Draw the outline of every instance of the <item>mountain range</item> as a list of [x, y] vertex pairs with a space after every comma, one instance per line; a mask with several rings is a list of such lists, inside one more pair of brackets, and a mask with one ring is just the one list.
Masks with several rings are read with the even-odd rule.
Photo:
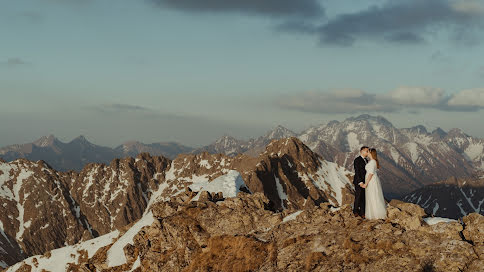
[[366, 145], [377, 148], [382, 166], [380, 173], [385, 193], [388, 198], [401, 197], [427, 185], [454, 177], [459, 178], [468, 177], [477, 178], [484, 172], [484, 139], [469, 136], [459, 129], [452, 129], [447, 132], [439, 128], [429, 132], [423, 125], [409, 128], [397, 128], [382, 116], [361, 115], [340, 121], [332, 121], [327, 124], [311, 127], [298, 134], [286, 128], [278, 126], [261, 137], [245, 140], [241, 140], [228, 135], [225, 135], [211, 144], [200, 148], [194, 148], [171, 142], [147, 144], [133, 141], [125, 143], [113, 149], [92, 144], [81, 136], [68, 143], [62, 143], [53, 136], [43, 137], [33, 143], [5, 147], [0, 149], [0, 157], [7, 161], [11, 161], [17, 158], [26, 158], [30, 160], [44, 160], [55, 169], [62, 171], [73, 170], [80, 171], [86, 164], [94, 162], [107, 164], [115, 158], [134, 156], [142, 152], [147, 152], [154, 156], [162, 155], [172, 159], [181, 154], [194, 154], [205, 152], [215, 154], [220, 153], [230, 156], [244, 154], [257, 157], [271, 140], [296, 137], [324, 159], [341, 165], [353, 172], [353, 159], [357, 156], [361, 145]]
[[400, 197], [427, 185], [453, 177], [478, 177], [484, 172], [484, 139], [469, 136], [459, 129], [453, 129], [448, 132], [438, 128], [430, 132], [423, 126], [418, 126], [398, 129], [386, 119], [380, 116], [360, 115], [362, 116], [348, 118], [342, 122], [332, 121], [324, 125], [312, 127], [298, 134], [280, 126], [261, 137], [247, 141], [239, 140], [226, 135], [212, 144], [199, 150], [226, 154], [231, 155], [241, 153], [252, 155], [260, 153], [260, 147], [272, 139], [296, 136], [312, 150], [320, 155], [326, 160], [335, 162], [353, 172], [353, 159], [358, 156], [360, 146], [365, 145], [377, 148], [382, 167], [380, 174], [386, 196], [390, 198]]
[[136, 141], [130, 141], [118, 146], [114, 148], [96, 145], [89, 142], [84, 136], [80, 136], [67, 143], [62, 142], [53, 135], [48, 136], [44, 136], [33, 142], [25, 144], [16, 144], [0, 148], [0, 157], [6, 161], [12, 161], [19, 158], [25, 158], [32, 161], [42, 160], [46, 162], [55, 169], [64, 172], [69, 170], [80, 171], [89, 163], [103, 163], [107, 164], [115, 158], [133, 157], [141, 153], [149, 153], [154, 156], [158, 156], [162, 155], [168, 158], [174, 158], [179, 154], [192, 152], [194, 149], [174, 142], [164, 142], [148, 144], [144, 144]]

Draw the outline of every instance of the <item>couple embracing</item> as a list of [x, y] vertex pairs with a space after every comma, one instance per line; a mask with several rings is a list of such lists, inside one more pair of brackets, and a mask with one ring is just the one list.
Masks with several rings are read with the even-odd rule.
[[380, 168], [376, 149], [363, 146], [360, 150], [360, 155], [354, 161], [354, 169], [355, 173], [353, 182], [355, 187], [355, 198], [353, 211], [356, 216], [360, 216], [367, 219], [386, 219], [386, 205], [380, 180], [376, 171]]

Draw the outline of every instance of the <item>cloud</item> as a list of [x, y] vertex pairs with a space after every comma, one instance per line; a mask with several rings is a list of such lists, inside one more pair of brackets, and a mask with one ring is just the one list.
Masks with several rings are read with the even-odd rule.
[[275, 27], [275, 30], [279, 32], [285, 32], [299, 34], [317, 34], [318, 30], [317, 26], [311, 23], [303, 21], [287, 21], [285, 22], [280, 24]]
[[221, 13], [237, 13], [255, 15], [265, 15], [281, 17], [293, 16], [298, 17], [321, 17], [324, 13], [324, 8], [320, 5], [318, 0], [233, 0], [153, 0], [149, 0], [161, 7], [166, 8], [170, 8], [183, 11], [192, 12]]
[[277, 29], [292, 32], [299, 31], [308, 34], [314, 34], [318, 36], [322, 44], [329, 44], [343, 46], [349, 46], [359, 40], [376, 40], [404, 44], [417, 44], [424, 43], [437, 34], [444, 33], [453, 41], [467, 45], [474, 44], [479, 36], [474, 34], [483, 26], [484, 12], [484, 2], [468, 0], [457, 1], [443, 0], [417, 0], [389, 1], [382, 5], [373, 5], [364, 10], [339, 15], [320, 25], [299, 24], [293, 23], [280, 25]]
[[447, 96], [444, 90], [439, 88], [423, 87], [399, 87], [388, 94], [391, 102], [395, 104], [409, 106], [439, 106], [447, 100]]
[[317, 91], [304, 92], [299, 94], [280, 97], [276, 102], [281, 107], [306, 112], [331, 113], [354, 113], [372, 111], [370, 112], [393, 111], [393, 108], [377, 103], [376, 95], [367, 93], [363, 91], [355, 89], [341, 89], [328, 92], [315, 92]]
[[484, 12], [484, 7], [482, 3], [482, 2], [475, 0], [458, 0], [460, 1], [455, 1], [451, 3], [451, 7], [456, 11], [466, 14], [471, 14], [482, 15]]
[[15, 58], [8, 58], [8, 59], [4, 61], [0, 61], [0, 65], [5, 66], [12, 68], [17, 66], [26, 65], [30, 63], [28, 62], [27, 62], [17, 57], [13, 57]]
[[322, 113], [347, 113], [378, 112], [396, 112], [405, 110], [411, 112], [417, 112], [424, 109], [434, 109], [442, 111], [477, 111], [484, 108], [484, 88], [480, 88], [461, 91], [451, 95], [447, 94], [443, 89], [428, 87], [400, 87], [389, 92], [380, 94], [373, 94], [361, 90], [349, 89], [332, 90], [328, 92], [315, 91], [303, 92], [296, 94], [279, 97], [275, 102], [278, 107], [305, 112]]
[[137, 105], [125, 104], [100, 104], [102, 105], [98, 105], [85, 107], [87, 109], [96, 111], [100, 113], [114, 113], [118, 114], [127, 113], [154, 113], [155, 111], [147, 107]]
[[419, 35], [418, 34], [406, 31], [407, 32], [399, 32], [390, 34], [386, 36], [385, 35], [385, 39], [392, 42], [403, 43], [415, 44], [420, 43], [424, 43], [424, 38]]
[[316, 36], [322, 44], [349, 46], [360, 40], [367, 40], [400, 44], [420, 44], [428, 42], [433, 38], [443, 34], [456, 43], [470, 46], [478, 43], [484, 22], [484, 2], [475, 0], [407, 0], [403, 1], [387, 0], [383, 4], [370, 6], [364, 9], [353, 12], [338, 14], [329, 19], [325, 17], [325, 9], [319, 0], [198, 0], [148, 0], [159, 7], [194, 13], [242, 14], [277, 17], [283, 20], [275, 27], [275, 31]]
[[113, 103], [111, 104], [102, 104], [85, 106], [81, 106], [81, 109], [90, 112], [98, 113], [105, 116], [114, 116], [118, 117], [152, 119], [164, 119], [184, 121], [185, 120], [204, 120], [204, 118], [199, 116], [195, 116], [180, 114], [165, 112], [158, 109], [132, 104], [125, 104]]
[[107, 105], [111, 108], [116, 110], [127, 111], [150, 111], [150, 109], [149, 108], [135, 105], [123, 104], [110, 104], [112, 105]]
[[448, 102], [448, 106], [451, 107], [460, 109], [475, 110], [479, 109], [484, 108], [484, 88], [477, 88], [471, 89], [463, 90], [457, 93], [450, 98]]

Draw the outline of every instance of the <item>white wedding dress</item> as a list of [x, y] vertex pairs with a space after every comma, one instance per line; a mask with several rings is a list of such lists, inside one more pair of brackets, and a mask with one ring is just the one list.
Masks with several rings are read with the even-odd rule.
[[365, 199], [366, 197], [365, 206], [365, 215], [366, 219], [385, 219], [387, 214], [386, 208], [386, 204], [384, 199], [383, 192], [380, 180], [377, 173], [377, 166], [375, 160], [371, 160], [371, 161], [367, 163], [365, 167], [366, 171], [366, 175], [365, 180], [371, 172], [373, 175], [367, 186], [365, 190]]

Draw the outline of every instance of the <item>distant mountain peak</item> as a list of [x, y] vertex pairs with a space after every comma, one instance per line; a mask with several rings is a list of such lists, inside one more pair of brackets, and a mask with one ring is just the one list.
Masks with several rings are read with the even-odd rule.
[[32, 143], [37, 146], [42, 147], [52, 146], [57, 140], [54, 135], [51, 134], [47, 136], [43, 136], [37, 140]]
[[122, 144], [124, 146], [133, 146], [137, 145], [142, 144], [141, 142], [133, 140], [129, 140], [131, 141], [127, 141]]
[[239, 140], [234, 137], [227, 134], [225, 134], [214, 143], [218, 144], [232, 142], [238, 142]]
[[265, 138], [272, 139], [277, 139], [284, 138], [293, 137], [297, 135], [296, 133], [286, 128], [281, 125], [279, 125], [276, 127], [267, 133], [266, 132]]
[[[333, 120], [329, 122], [328, 123], [326, 126], [332, 126], [340, 124], [340, 122], [336, 120]], [[325, 125], [323, 124], [321, 125], [320, 126], [320, 127], [324, 127]]]
[[92, 143], [91, 143], [87, 140], [85, 136], [81, 135], [73, 139], [70, 143], [75, 143], [87, 145], [92, 145]]
[[374, 121], [382, 124], [388, 126], [393, 126], [393, 124], [385, 118], [384, 117], [379, 115], [377, 116], [375, 116], [367, 114], [363, 114], [356, 117], [350, 117], [344, 120], [347, 121]]
[[446, 136], [447, 134], [446, 132], [439, 127], [436, 128], [436, 129], [432, 131], [432, 134], [436, 134], [442, 137]]
[[311, 154], [315, 154], [299, 139], [295, 137], [289, 137], [291, 138], [276, 139], [272, 140], [266, 147], [266, 152], [271, 153], [285, 154], [298, 153], [304, 150], [307, 153]]
[[424, 134], [428, 133], [426, 127], [422, 125], [418, 125], [413, 127], [410, 129], [414, 130], [419, 133], [424, 133]]
[[467, 135], [461, 130], [463, 129], [457, 128], [451, 128], [453, 129], [449, 130], [448, 134], [456, 136], [454, 135]]

